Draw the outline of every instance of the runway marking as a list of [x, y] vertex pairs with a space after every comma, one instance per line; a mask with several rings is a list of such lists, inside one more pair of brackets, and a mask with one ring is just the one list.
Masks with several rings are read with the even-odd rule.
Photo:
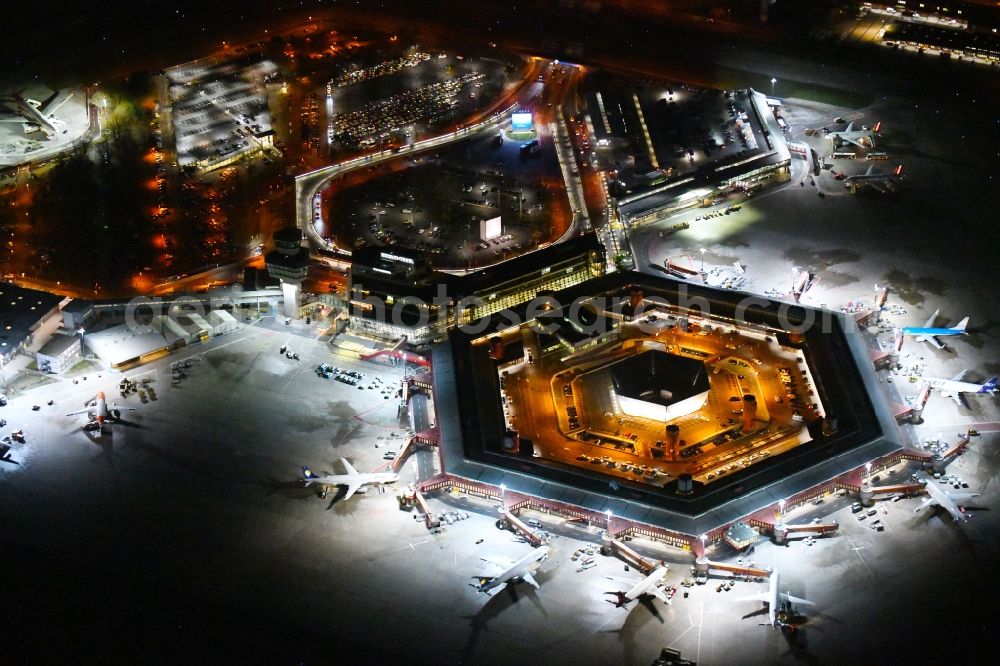
[[851, 550], [855, 552], [858, 556], [860, 560], [871, 577], [874, 578], [874, 575], [867, 563], [861, 555], [860, 551], [866, 547], [864, 546], [857, 546], [853, 541], [850, 536], [845, 535], [852, 547]]
[[[415, 552], [414, 546], [433, 542], [429, 538], [424, 540], [418, 541], [416, 543], [412, 542], [408, 542], [408, 546], [411, 550]], [[403, 548], [397, 549], [402, 550]]]
[[698, 643], [696, 657], [695, 663], [696, 662], [700, 661], [700, 652], [701, 648], [702, 638], [704, 619], [704, 601], [702, 601], [701, 606], [701, 615], [698, 627], [699, 628], [698, 635]]

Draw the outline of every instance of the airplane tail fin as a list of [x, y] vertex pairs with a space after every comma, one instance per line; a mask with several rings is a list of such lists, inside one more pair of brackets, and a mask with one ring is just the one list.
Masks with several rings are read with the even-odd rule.
[[624, 592], [618, 591], [613, 591], [611, 592], [606, 592], [605, 595], [614, 595], [616, 598], [616, 600], [612, 600], [608, 599], [608, 603], [612, 603], [619, 608], [626, 606], [629, 601]]
[[957, 330], [965, 332], [970, 318], [965, 316], [954, 328]]
[[318, 478], [307, 466], [303, 466], [303, 481], [306, 486], [310, 485], [313, 482]]
[[992, 377], [984, 383], [980, 389], [980, 392], [987, 393], [993, 392], [998, 390], [998, 377]]

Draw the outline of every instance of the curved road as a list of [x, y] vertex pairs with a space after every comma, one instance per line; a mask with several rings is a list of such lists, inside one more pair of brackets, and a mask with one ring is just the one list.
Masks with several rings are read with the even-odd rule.
[[330, 180], [337, 176], [362, 167], [366, 167], [399, 158], [408, 158], [418, 153], [468, 138], [497, 127], [504, 122], [508, 113], [516, 107], [524, 88], [532, 82], [536, 74], [537, 62], [533, 59], [520, 83], [497, 102], [511, 102], [506, 108], [496, 111], [475, 123], [438, 136], [419, 141], [395, 151], [387, 150], [353, 158], [297, 176], [295, 182], [296, 223], [306, 236], [314, 248], [330, 249], [316, 231], [314, 225], [314, 202], [317, 195]]

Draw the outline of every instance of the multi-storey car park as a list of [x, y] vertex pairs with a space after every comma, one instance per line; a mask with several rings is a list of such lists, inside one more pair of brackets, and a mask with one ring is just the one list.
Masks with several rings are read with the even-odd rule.
[[737, 190], [750, 194], [771, 182], [784, 182], [790, 175], [791, 154], [781, 127], [779, 103], [752, 89], [728, 91], [662, 83], [640, 87], [631, 82], [596, 82], [586, 95], [587, 110], [595, 145], [593, 156], [600, 166], [615, 166], [614, 177], [609, 180], [609, 190], [614, 200], [613, 213], [627, 226], [646, 224]]

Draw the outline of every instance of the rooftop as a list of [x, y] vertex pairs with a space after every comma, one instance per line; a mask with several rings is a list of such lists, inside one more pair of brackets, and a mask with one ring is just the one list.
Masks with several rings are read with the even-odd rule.
[[43, 291], [25, 288], [12, 283], [0, 282], [0, 354], [7, 354], [21, 345], [30, 335], [41, 319], [63, 300], [62, 296]]
[[632, 398], [667, 406], [709, 390], [709, 384], [704, 363], [698, 360], [660, 351], [646, 351], [626, 358], [611, 365], [611, 374], [616, 393]]

